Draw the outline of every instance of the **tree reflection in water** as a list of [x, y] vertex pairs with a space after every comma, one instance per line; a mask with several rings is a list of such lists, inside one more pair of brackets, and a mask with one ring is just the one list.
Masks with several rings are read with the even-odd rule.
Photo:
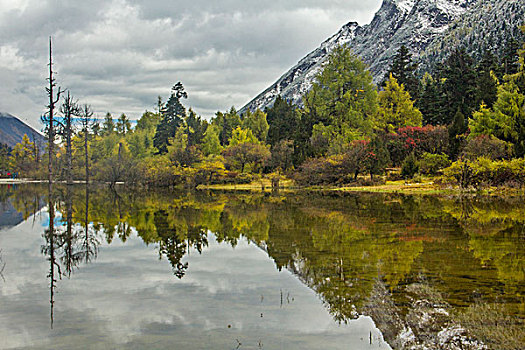
[[[270, 196], [238, 193], [234, 194], [214, 193], [113, 192], [102, 189], [90, 192], [88, 188], [74, 187], [60, 193], [57, 206], [66, 219], [65, 230], [58, 231], [53, 227], [54, 205], [49, 195], [50, 226], [45, 235], [46, 244], [42, 251], [50, 262], [51, 307], [56, 280], [63, 270], [70, 274], [82, 261], [88, 262], [95, 258], [102, 236], [109, 245], [117, 236], [123, 243], [134, 232], [147, 244], [156, 244], [161, 258], [166, 258], [178, 280], [192, 271], [186, 258], [191, 251], [202, 253], [208, 246], [209, 233], [213, 235], [216, 241], [235, 246], [240, 239], [246, 239], [266, 251], [278, 269], [288, 269], [317, 293], [336, 321], [346, 322], [363, 314], [372, 316], [390, 344], [401, 344], [401, 336], [409, 330], [414, 337], [405, 341], [421, 344], [436, 341], [443, 330], [452, 330], [461, 323], [463, 331], [454, 333], [460, 339], [478, 339], [490, 346], [494, 341], [516, 343], [523, 340], [525, 312], [523, 291], [525, 287], [525, 205], [522, 199], [441, 198], [392, 195], [353, 194], [339, 197], [319, 194]], [[487, 317], [503, 318], [510, 335], [493, 335], [473, 316], [482, 304], [492, 306], [481, 309]]]

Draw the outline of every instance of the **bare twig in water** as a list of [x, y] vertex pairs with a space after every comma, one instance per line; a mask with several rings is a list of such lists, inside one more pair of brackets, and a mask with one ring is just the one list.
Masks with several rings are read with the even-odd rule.
[[3, 262], [1, 254], [2, 252], [0, 249], [0, 265], [2, 265], [1, 269], [0, 270], [0, 276], [5, 283], [5, 279], [3, 274], [6, 264], [7, 263]]

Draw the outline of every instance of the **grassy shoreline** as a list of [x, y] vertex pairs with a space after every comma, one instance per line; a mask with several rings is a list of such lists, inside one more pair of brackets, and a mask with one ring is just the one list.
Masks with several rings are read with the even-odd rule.
[[[443, 196], [454, 195], [516, 196], [525, 196], [525, 189], [494, 187], [486, 188], [478, 190], [472, 189], [465, 190], [458, 187], [446, 186], [436, 184], [433, 178], [429, 178], [418, 182], [411, 183], [403, 180], [393, 181], [388, 181], [384, 184], [379, 185], [361, 186], [342, 186], [338, 187], [332, 186], [323, 186], [301, 187], [297, 186], [290, 180], [285, 181], [280, 184], [279, 191], [283, 192], [308, 191], [338, 192], [347, 193], [391, 193], [411, 195], [439, 195]], [[264, 192], [270, 193], [272, 190], [270, 181], [260, 180], [247, 184], [198, 185], [198, 189], [207, 190], [235, 191]]]
[[[303, 191], [345, 193], [388, 193], [412, 195], [438, 195], [442, 196], [449, 195], [474, 195], [497, 196], [525, 196], [525, 189], [495, 187], [485, 188], [480, 190], [468, 189], [470, 190], [461, 189], [457, 187], [437, 185], [432, 177], [418, 182], [407, 182], [403, 180], [393, 181], [388, 181], [384, 184], [364, 186], [320, 186], [302, 187], [298, 186], [291, 180], [280, 181], [279, 192], [288, 193]], [[198, 185], [197, 190], [236, 191], [242, 191], [260, 193], [272, 193], [271, 181], [268, 179], [262, 179], [246, 184], [230, 184]], [[22, 179], [12, 179], [0, 178], [0, 185], [31, 184], [47, 183], [47, 180]], [[85, 181], [74, 181], [75, 184], [85, 184]], [[62, 180], [55, 183], [65, 183]]]

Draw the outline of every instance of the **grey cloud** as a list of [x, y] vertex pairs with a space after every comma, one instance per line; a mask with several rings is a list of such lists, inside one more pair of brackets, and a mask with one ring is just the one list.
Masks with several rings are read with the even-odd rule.
[[44, 110], [46, 96], [43, 89], [45, 82], [48, 36], [53, 34], [56, 68], [60, 85], [71, 89], [72, 93], [84, 103], [90, 103], [98, 112], [110, 111], [115, 114], [125, 113], [137, 119], [144, 109], [153, 109], [158, 94], [166, 98], [174, 82], [182, 81], [191, 97], [185, 102], [199, 114], [208, 117], [233, 105], [240, 107], [274, 81], [291, 66], [350, 20], [357, 20], [361, 23], [369, 20], [382, 1], [330, 0], [321, 2], [308, 0], [270, 1], [237, 0], [215, 1], [210, 0], [176, 1], [115, 0], [111, 1], [29, 0], [26, 9], [0, 11], [0, 68], [10, 73], [3, 76], [0, 91], [0, 109], [27, 118], [33, 126], [38, 126], [38, 117]]

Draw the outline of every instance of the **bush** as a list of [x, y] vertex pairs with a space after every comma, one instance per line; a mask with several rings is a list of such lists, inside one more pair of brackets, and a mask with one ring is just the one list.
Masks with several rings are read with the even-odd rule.
[[397, 133], [385, 135], [385, 144], [390, 154], [390, 158], [394, 166], [399, 166], [410, 153], [414, 153], [418, 156], [426, 152], [435, 154], [448, 153], [449, 142], [448, 132], [445, 126], [434, 126], [428, 125], [424, 127], [406, 127], [398, 129]]
[[[308, 160], [301, 165], [298, 172], [294, 176], [295, 181], [300, 185], [312, 185], [333, 184], [341, 182], [346, 178], [345, 173], [349, 174], [343, 170], [342, 163], [342, 156], [333, 156], [331, 157], [323, 157], [311, 159]], [[353, 177], [353, 173], [349, 175]]]
[[492, 159], [492, 160], [508, 158], [509, 154], [508, 148], [506, 143], [492, 136], [483, 135], [479, 135], [474, 137], [469, 138], [465, 147], [462, 153], [463, 156], [471, 160], [474, 160], [480, 157], [486, 157]]
[[409, 179], [413, 178], [416, 173], [418, 173], [419, 169], [419, 165], [416, 158], [414, 153], [412, 153], [408, 156], [407, 156], [402, 165], [401, 172], [401, 176], [405, 179]]
[[436, 175], [440, 173], [443, 168], [449, 167], [451, 163], [447, 155], [443, 154], [433, 154], [426, 152], [421, 156], [419, 163], [420, 173], [427, 175]]
[[444, 170], [444, 182], [456, 184], [462, 188], [466, 188], [470, 187], [479, 188], [489, 186], [506, 186], [522, 188], [525, 183], [525, 159], [519, 159], [495, 161], [485, 157], [481, 157], [473, 161], [466, 159], [459, 160], [455, 162], [448, 168]]

